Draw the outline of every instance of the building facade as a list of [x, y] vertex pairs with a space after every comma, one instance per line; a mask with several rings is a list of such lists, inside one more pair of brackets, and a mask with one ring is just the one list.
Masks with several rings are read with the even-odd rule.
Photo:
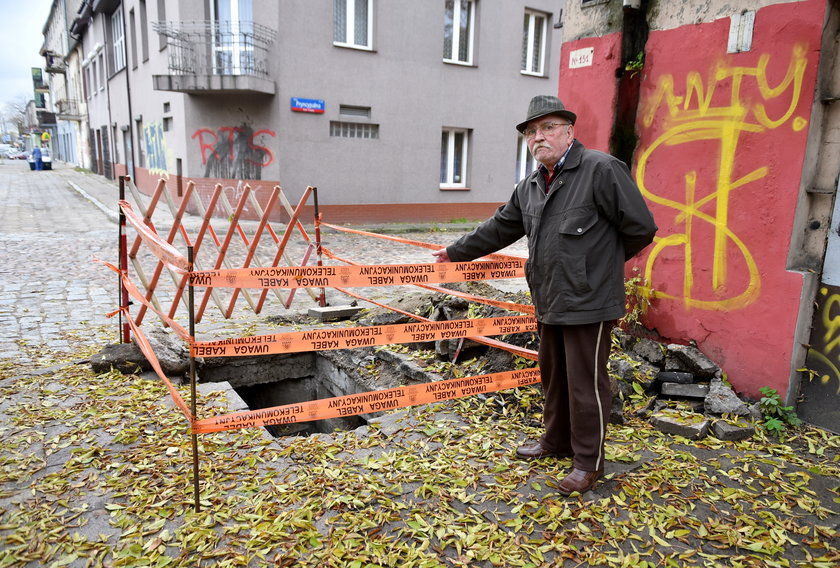
[[86, 109], [80, 83], [80, 46], [78, 40], [71, 34], [71, 23], [83, 0], [54, 0], [47, 20], [43, 28], [44, 42], [40, 51], [45, 60], [44, 70], [49, 91], [47, 102], [49, 113], [55, 117], [53, 123], [41, 125], [49, 134], [49, 146], [57, 159], [83, 167], [89, 167], [89, 162], [85, 150], [86, 138]]
[[515, 128], [533, 95], [557, 92], [560, 8], [556, 0], [494, 3], [469, 0], [414, 2], [407, 0], [84, 0], [69, 26], [81, 45], [81, 73], [88, 120], [86, 152], [92, 169], [109, 178], [128, 173], [142, 190], [151, 191], [162, 177], [174, 193], [190, 180], [203, 192], [221, 183], [234, 199], [245, 183], [262, 195], [279, 183], [290, 195], [300, 195], [307, 186], [316, 186], [325, 218], [334, 222], [393, 221], [442, 221], [484, 218], [509, 196], [516, 181], [533, 166]]

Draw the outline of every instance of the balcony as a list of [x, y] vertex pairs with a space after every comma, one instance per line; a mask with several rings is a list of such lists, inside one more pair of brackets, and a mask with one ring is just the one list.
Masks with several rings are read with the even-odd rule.
[[74, 99], [60, 99], [55, 102], [57, 113], [59, 119], [77, 120], [81, 119], [82, 115], [80, 111], [80, 106], [78, 101]]
[[269, 72], [268, 49], [276, 39], [277, 31], [250, 21], [180, 21], [153, 23], [153, 29], [166, 39], [168, 51], [168, 75], [154, 75], [154, 89], [162, 91], [172, 91], [193, 94], [252, 93], [275, 94], [275, 84]]
[[53, 74], [65, 74], [67, 69], [66, 64], [63, 58], [52, 52], [48, 51], [44, 53], [45, 61], [45, 72]]

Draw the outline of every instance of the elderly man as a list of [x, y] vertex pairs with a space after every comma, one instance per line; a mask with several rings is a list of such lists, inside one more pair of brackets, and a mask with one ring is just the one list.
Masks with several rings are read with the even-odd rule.
[[590, 490], [603, 473], [606, 429], [611, 403], [611, 389], [607, 370], [611, 328], [625, 312], [624, 263], [652, 242], [657, 226], [625, 163], [607, 154], [586, 148], [575, 137], [576, 115], [554, 96], [536, 96], [531, 100], [525, 120], [515, 127], [526, 138], [530, 151], [541, 166], [517, 185], [512, 196], [491, 218], [448, 247], [434, 252], [437, 262], [472, 260], [496, 251], [527, 235], [529, 254], [525, 272], [536, 313], [540, 340], [539, 361], [544, 398], [544, 433], [537, 442], [517, 448], [519, 458], [572, 457], [573, 468], [558, 486], [563, 495]]

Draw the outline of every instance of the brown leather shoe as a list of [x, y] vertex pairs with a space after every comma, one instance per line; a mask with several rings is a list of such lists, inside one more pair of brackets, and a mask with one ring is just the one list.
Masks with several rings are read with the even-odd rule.
[[573, 468], [571, 472], [561, 481], [558, 487], [558, 491], [563, 495], [568, 496], [574, 492], [583, 493], [593, 488], [596, 483], [603, 473], [603, 469], [596, 471], [586, 471], [575, 468]]
[[548, 457], [568, 458], [574, 455], [570, 452], [556, 452], [544, 447], [540, 441], [519, 447], [516, 451], [517, 457], [525, 459], [534, 459]]

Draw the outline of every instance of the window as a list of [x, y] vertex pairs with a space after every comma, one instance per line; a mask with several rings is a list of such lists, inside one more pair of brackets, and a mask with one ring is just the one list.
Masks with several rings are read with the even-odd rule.
[[537, 168], [537, 162], [530, 153], [526, 139], [523, 137], [519, 136], [518, 139], [516, 159], [516, 172], [515, 179], [517, 183], [526, 177]]
[[253, 74], [255, 65], [253, 50], [253, 40], [254, 32], [252, 4], [251, 0], [215, 0], [214, 5], [215, 30], [214, 35], [214, 73], [228, 75]]
[[334, 0], [334, 45], [365, 49], [372, 49], [371, 35], [372, 27], [372, 17], [371, 0]]
[[104, 53], [100, 52], [98, 59], [98, 68], [99, 72], [98, 81], [98, 87], [100, 91], [104, 91], [105, 87], [105, 60]]
[[136, 69], [138, 66], [138, 60], [137, 53], [138, 55], [137, 45], [136, 24], [135, 13], [134, 9], [131, 9], [129, 17], [129, 27], [131, 43], [132, 69]]
[[526, 11], [524, 17], [523, 38], [521, 70], [523, 74], [544, 75], [544, 66], [546, 31], [548, 18], [546, 14], [530, 11]]
[[336, 137], [370, 139], [379, 139], [379, 124], [362, 123], [335, 121], [330, 121], [330, 137]]
[[443, 59], [448, 62], [472, 65], [473, 54], [474, 0], [446, 0], [445, 5], [444, 28], [444, 50]]
[[144, 136], [144, 130], [142, 118], [139, 118], [134, 120], [136, 125], [135, 130], [137, 138], [137, 142], [136, 146], [138, 150], [138, 164], [140, 168], [145, 168], [145, 156], [146, 148]]
[[148, 26], [146, 6], [146, 0], [140, 0], [139, 6], [140, 12], [140, 31], [142, 51], [142, 62], [148, 61], [149, 57], [148, 30]]
[[466, 175], [468, 140], [468, 131], [463, 129], [444, 129], [442, 133], [440, 174], [440, 189], [451, 189], [466, 188]]
[[123, 17], [122, 6], [111, 15], [111, 29], [113, 45], [113, 52], [114, 72], [120, 71], [124, 68], [126, 63], [125, 58], [125, 39], [123, 31]]
[[117, 128], [116, 124], [113, 124], [111, 128], [112, 130], [112, 140], [114, 144], [113, 161], [119, 164], [120, 160], [117, 142], [118, 139]]
[[340, 105], [339, 110], [339, 114], [342, 116], [359, 118], [366, 119], [371, 119], [371, 107], [367, 107], [346, 105]]
[[82, 74], [83, 86], [84, 96], [86, 99], [90, 99], [92, 89], [90, 81], [90, 65], [83, 67]]
[[[166, 13], [166, 0], [157, 0], [157, 18], [159, 22], [165, 22], [167, 18]], [[167, 45], [167, 38], [163, 33], [158, 34], [159, 40], [159, 50], [163, 50]]]

